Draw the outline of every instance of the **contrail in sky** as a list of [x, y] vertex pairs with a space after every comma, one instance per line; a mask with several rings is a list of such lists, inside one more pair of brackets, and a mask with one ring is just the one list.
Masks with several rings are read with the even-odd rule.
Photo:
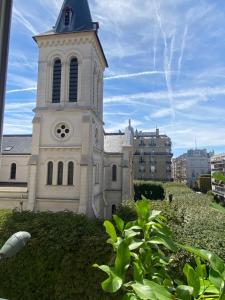
[[118, 79], [127, 78], [143, 76], [148, 75], [163, 75], [166, 73], [163, 71], [146, 71], [144, 72], [133, 73], [125, 74], [121, 74], [113, 76], [106, 77], [103, 79], [107, 80]]

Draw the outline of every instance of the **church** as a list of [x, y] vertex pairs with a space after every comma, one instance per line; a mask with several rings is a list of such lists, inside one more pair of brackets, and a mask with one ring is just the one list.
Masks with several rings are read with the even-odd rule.
[[98, 35], [99, 26], [97, 22], [93, 22], [87, 0], [64, 0], [56, 25], [49, 31], [33, 37], [39, 49], [37, 94], [36, 105], [34, 112], [32, 135], [4, 135], [2, 149], [0, 159], [0, 208], [19, 208], [34, 211], [62, 211], [66, 210], [84, 214], [89, 217], [110, 218], [112, 214], [121, 201], [133, 198], [133, 146], [134, 132], [130, 122], [124, 133], [107, 134], [104, 130], [103, 113], [103, 77], [104, 71], [108, 66]]

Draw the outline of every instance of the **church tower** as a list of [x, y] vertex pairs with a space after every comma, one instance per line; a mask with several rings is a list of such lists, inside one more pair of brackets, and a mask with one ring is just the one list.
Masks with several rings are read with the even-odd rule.
[[98, 37], [98, 23], [93, 22], [91, 16], [87, 0], [65, 0], [55, 26], [52, 31], [33, 37], [39, 48], [37, 99], [33, 124], [32, 154], [29, 164], [29, 183], [28, 210], [50, 210], [54, 211], [65, 210], [70, 210], [88, 215], [99, 217], [103, 215], [103, 199], [104, 189], [103, 185], [104, 155], [103, 106], [103, 72], [108, 65]]

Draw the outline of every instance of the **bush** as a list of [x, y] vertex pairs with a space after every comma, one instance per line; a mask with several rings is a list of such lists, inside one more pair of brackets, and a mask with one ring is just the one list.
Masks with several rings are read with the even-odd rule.
[[48, 212], [40, 213], [23, 212], [23, 213], [16, 212], [0, 211], [0, 243], [1, 245], [8, 239], [10, 235], [18, 231], [22, 230], [30, 232], [32, 237], [24, 249], [16, 256], [10, 259], [2, 260], [0, 264], [0, 297], [12, 300], [82, 300], [100, 300], [118, 299], [117, 296], [109, 296], [104, 294], [101, 290], [99, 283], [103, 278], [101, 272], [96, 272], [92, 267], [93, 262], [101, 263], [106, 260], [110, 259], [112, 251], [104, 242], [106, 238], [100, 222], [89, 220], [84, 216], [74, 214], [69, 212], [53, 213]]
[[165, 194], [163, 186], [161, 183], [159, 183], [148, 181], [135, 181], [134, 186], [134, 197], [135, 201], [142, 199], [142, 195], [143, 196], [147, 199], [156, 200], [162, 200], [165, 198]]
[[132, 221], [136, 219], [137, 215], [135, 207], [135, 205], [134, 201], [128, 200], [127, 201], [123, 201], [121, 205], [117, 207], [116, 213], [118, 216], [127, 222], [128, 221]]
[[162, 210], [163, 215], [167, 216], [168, 223], [174, 234], [175, 241], [192, 246], [206, 249], [215, 253], [225, 260], [225, 250], [224, 252], [225, 244], [225, 222], [224, 213], [214, 209], [210, 206], [212, 202], [212, 197], [202, 194], [197, 194], [183, 184], [175, 183], [167, 183], [163, 185], [167, 193], [173, 193], [173, 199], [172, 203], [165, 201], [151, 201], [152, 207], [154, 209]]

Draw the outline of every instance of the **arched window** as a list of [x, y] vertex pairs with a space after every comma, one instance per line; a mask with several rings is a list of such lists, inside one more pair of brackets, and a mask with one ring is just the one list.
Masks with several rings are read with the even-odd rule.
[[113, 204], [112, 207], [112, 217], [116, 212], [116, 205]]
[[116, 165], [112, 165], [112, 181], [115, 181], [113, 182], [117, 181], [117, 166]]
[[69, 91], [69, 102], [77, 102], [77, 98], [78, 84], [78, 62], [77, 58], [72, 58], [70, 64], [70, 74]]
[[16, 164], [14, 163], [12, 163], [11, 166], [10, 179], [16, 179]]
[[48, 162], [47, 169], [47, 185], [52, 185], [53, 177], [53, 162]]
[[58, 165], [57, 183], [58, 185], [62, 185], [63, 183], [63, 162], [59, 162]]
[[68, 185], [73, 185], [74, 181], [73, 183], [74, 179], [74, 164], [73, 162], [69, 162], [68, 167]]
[[61, 84], [61, 61], [62, 60], [58, 59], [56, 60], [55, 60], [53, 68], [53, 77], [52, 94], [52, 103], [58, 103], [60, 102]]

